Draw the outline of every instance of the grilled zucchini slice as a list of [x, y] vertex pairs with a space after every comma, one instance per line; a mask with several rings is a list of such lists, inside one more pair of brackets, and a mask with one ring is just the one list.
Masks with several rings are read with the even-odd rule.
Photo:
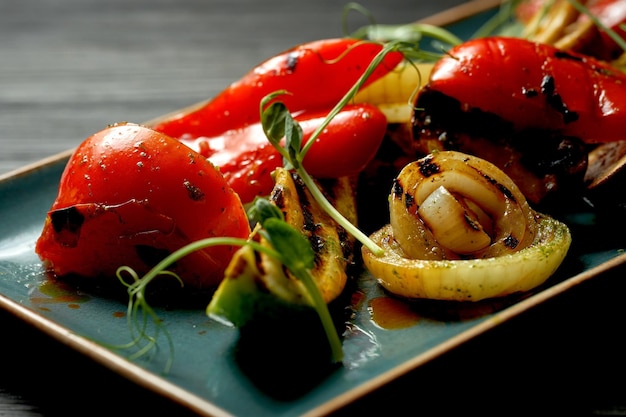
[[[257, 253], [246, 245], [238, 250], [226, 271], [225, 276], [207, 308], [207, 314], [212, 318], [240, 328], [257, 315], [267, 317], [284, 315], [284, 308], [310, 310], [312, 303], [308, 293], [300, 281], [291, 275], [280, 262], [262, 253]], [[355, 240], [320, 207], [295, 172], [280, 168], [275, 172], [275, 186], [269, 200], [282, 211], [286, 222], [298, 230], [308, 239], [315, 254], [315, 264], [312, 275], [326, 303], [332, 302], [344, 291], [348, 278], [348, 271], [353, 262]], [[343, 177], [337, 179], [318, 181], [321, 190], [340, 213], [353, 223], [357, 224], [356, 193], [356, 178]], [[255, 234], [262, 244], [267, 244], [260, 235]]]

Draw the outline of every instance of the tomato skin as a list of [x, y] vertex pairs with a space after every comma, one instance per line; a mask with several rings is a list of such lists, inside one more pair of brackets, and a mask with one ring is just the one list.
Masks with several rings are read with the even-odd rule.
[[492, 37], [472, 40], [450, 50], [448, 55], [439, 60], [433, 69], [426, 90], [437, 91], [459, 100], [463, 108], [492, 113], [513, 124], [517, 130], [538, 129], [558, 132], [563, 135], [577, 137], [588, 143], [610, 142], [623, 139], [626, 122], [626, 75], [607, 64], [589, 57], [571, 52], [564, 52], [548, 45], [535, 43], [519, 38]]
[[[154, 129], [174, 137], [191, 139], [203, 136], [212, 137], [261, 121], [259, 107], [262, 99], [269, 94], [279, 90], [287, 90], [290, 94], [280, 98], [292, 113], [304, 110], [320, 110], [333, 108], [363, 74], [373, 58], [381, 51], [382, 45], [349, 38], [319, 40], [299, 45], [276, 56], [262, 63], [199, 108], [190, 112], [178, 114], [169, 119], [154, 125]], [[404, 59], [400, 52], [391, 52], [366, 80], [366, 85], [390, 71]]]
[[[360, 172], [375, 155], [384, 137], [387, 126], [386, 117], [377, 107], [367, 104], [345, 106], [330, 122], [320, 134], [305, 156], [303, 163], [308, 173], [317, 178], [335, 178], [354, 175]], [[259, 122], [245, 127], [229, 131], [222, 135], [210, 138], [202, 137], [191, 141], [182, 139], [182, 142], [206, 157], [219, 168], [229, 184], [239, 195], [244, 204], [252, 201], [257, 196], [269, 195], [274, 185], [271, 175], [272, 171], [283, 164], [282, 155], [269, 143]], [[300, 113], [294, 117], [303, 129], [303, 143], [307, 143], [314, 132], [326, 119], [328, 111], [314, 111]]]
[[[76, 275], [88, 278], [103, 277], [114, 277], [118, 267], [126, 265], [143, 274], [166, 255], [192, 241], [211, 236], [229, 236], [247, 238], [250, 230], [246, 214], [238, 197], [211, 163], [178, 141], [139, 125], [121, 124], [106, 128], [86, 139], [75, 151], [62, 174], [58, 195], [48, 214], [41, 234], [36, 244], [36, 252], [57, 276]], [[221, 281], [223, 272], [236, 248], [228, 246], [220, 246], [192, 253], [176, 263], [172, 270], [178, 274], [188, 288], [201, 289], [213, 287]]]

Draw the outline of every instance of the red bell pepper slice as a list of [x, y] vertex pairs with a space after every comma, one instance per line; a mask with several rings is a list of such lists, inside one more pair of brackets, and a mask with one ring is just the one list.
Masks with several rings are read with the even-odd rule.
[[[365, 72], [372, 60], [382, 49], [382, 44], [347, 38], [339, 38], [315, 41], [297, 46], [278, 55], [264, 62], [249, 72], [240, 80], [232, 84], [215, 97], [194, 111], [180, 113], [169, 119], [152, 126], [155, 130], [179, 139], [184, 138], [213, 137], [260, 121], [259, 105], [264, 96], [279, 90], [285, 90], [291, 93], [280, 98], [291, 112], [328, 109], [333, 108]], [[404, 58], [400, 52], [390, 52], [366, 80], [366, 85], [386, 74], [398, 65]]]
[[[319, 178], [333, 178], [358, 174], [374, 156], [384, 137], [387, 125], [386, 117], [377, 107], [367, 104], [347, 105], [331, 120], [329, 124], [316, 139], [315, 143], [308, 151], [303, 162], [305, 169], [313, 176]], [[270, 173], [276, 168], [283, 165], [282, 157], [268, 141], [259, 122], [242, 128], [231, 130], [221, 135], [213, 137], [203, 137], [193, 140], [181, 141], [217, 165], [229, 184], [239, 195], [243, 203], [251, 202], [255, 196], [269, 195], [274, 183]], [[303, 142], [307, 143], [313, 133], [326, 118], [327, 111], [303, 112], [294, 117], [303, 129]]]
[[465, 109], [475, 109], [494, 114], [511, 123], [516, 130], [534, 129], [558, 132], [563, 135], [577, 137], [588, 143], [597, 143], [623, 140], [623, 128], [626, 124], [626, 74], [604, 62], [573, 52], [563, 52], [550, 45], [540, 44], [517, 38], [492, 37], [471, 40], [450, 50], [448, 54], [437, 62], [431, 73], [427, 88], [458, 100]]

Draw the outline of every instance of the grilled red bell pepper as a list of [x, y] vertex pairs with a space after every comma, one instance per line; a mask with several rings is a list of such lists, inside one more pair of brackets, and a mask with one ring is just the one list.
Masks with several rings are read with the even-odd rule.
[[[308, 151], [303, 162], [306, 169], [313, 177], [328, 178], [354, 175], [361, 171], [374, 156], [383, 139], [387, 125], [386, 117], [376, 106], [365, 104], [345, 106], [331, 121], [317, 138], [315, 143]], [[270, 173], [276, 168], [283, 165], [282, 157], [266, 138], [260, 123], [255, 123], [245, 127], [231, 130], [215, 137], [202, 137], [192, 140], [181, 139], [186, 144], [207, 158], [219, 168], [229, 184], [239, 195], [243, 203], [251, 202], [256, 196], [269, 195], [274, 183]], [[307, 143], [312, 134], [326, 118], [327, 111], [303, 112], [295, 116], [303, 130], [303, 142]]]
[[533, 130], [551, 131], [564, 136], [576, 137], [587, 143], [596, 143], [623, 140], [625, 136], [626, 116], [626, 74], [601, 61], [579, 54], [561, 51], [554, 47], [517, 38], [493, 37], [472, 40], [451, 49], [448, 54], [438, 61], [432, 71], [427, 85], [420, 93], [420, 97], [434, 91], [457, 100], [465, 111], [480, 111], [494, 114], [512, 125], [516, 131]]
[[[240, 80], [232, 84], [215, 97], [193, 111], [176, 115], [152, 127], [156, 130], [179, 139], [184, 138], [213, 137], [260, 121], [259, 105], [263, 97], [278, 90], [287, 90], [290, 94], [279, 97], [292, 112], [329, 109], [335, 106], [363, 74], [373, 59], [383, 48], [380, 44], [347, 38], [314, 41], [297, 46], [278, 55], [264, 62], [249, 72]], [[367, 79], [366, 85], [390, 71], [404, 59], [400, 52], [391, 52]]]

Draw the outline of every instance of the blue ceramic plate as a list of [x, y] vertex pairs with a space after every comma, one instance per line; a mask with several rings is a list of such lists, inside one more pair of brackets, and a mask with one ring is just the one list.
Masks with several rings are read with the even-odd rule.
[[[241, 355], [245, 354], [239, 332], [207, 318], [203, 307], [157, 311], [171, 335], [174, 350], [170, 350], [166, 338], [160, 338], [157, 349], [139, 358], [131, 358], [127, 351], [110, 347], [128, 342], [130, 336], [125, 315], [126, 307], [124, 300], [117, 300], [46, 280], [40, 263], [34, 252], [34, 244], [41, 230], [47, 211], [56, 195], [58, 182], [69, 154], [54, 157], [0, 178], [0, 306], [38, 328], [133, 381], [172, 399], [200, 414], [273, 416], [318, 415], [333, 411], [522, 312], [626, 260], [622, 245], [598, 238], [604, 234], [596, 215], [583, 209], [563, 215], [572, 230], [575, 243], [564, 264], [554, 277], [532, 294], [502, 300], [457, 307], [448, 311], [439, 307], [411, 310], [387, 297], [368, 273], [360, 277], [344, 336], [345, 360], [342, 367], [314, 375], [301, 371], [303, 364], [291, 363], [284, 372], [295, 369], [300, 370], [288, 375], [289, 387], [276, 385], [275, 375], [250, 372]], [[458, 13], [446, 17], [455, 21], [447, 26], [462, 37], [468, 37], [494, 13], [488, 10], [458, 20]], [[162, 373], [172, 357], [174, 361], [169, 372]], [[604, 248], [590, 243], [598, 241], [606, 242]], [[391, 308], [393, 315], [385, 315]]]

